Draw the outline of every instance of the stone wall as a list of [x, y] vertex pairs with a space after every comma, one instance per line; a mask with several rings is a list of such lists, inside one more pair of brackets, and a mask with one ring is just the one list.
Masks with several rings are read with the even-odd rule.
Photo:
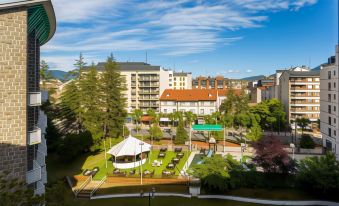
[[24, 8], [15, 10], [1, 11], [0, 14], [0, 170], [5, 170], [10, 171], [12, 176], [20, 179], [24, 181], [26, 176], [27, 164], [27, 154], [26, 137], [27, 133], [26, 129], [27, 125], [26, 119], [27, 119], [27, 48], [27, 12]]

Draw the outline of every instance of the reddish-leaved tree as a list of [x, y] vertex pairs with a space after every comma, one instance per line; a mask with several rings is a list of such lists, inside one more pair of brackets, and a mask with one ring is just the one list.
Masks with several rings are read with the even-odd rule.
[[255, 156], [253, 160], [257, 165], [263, 168], [264, 172], [279, 173], [286, 173], [294, 171], [295, 166], [295, 162], [289, 157], [287, 151], [285, 151], [282, 142], [277, 137], [273, 136], [265, 136], [265, 137], [254, 143], [253, 146], [256, 152], [255, 151]]

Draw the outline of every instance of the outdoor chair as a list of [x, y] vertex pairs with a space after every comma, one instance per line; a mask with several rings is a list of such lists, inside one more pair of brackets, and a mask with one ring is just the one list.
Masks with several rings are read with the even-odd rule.
[[92, 170], [92, 176], [94, 177], [99, 171], [99, 167], [94, 167]]
[[168, 169], [174, 169], [175, 165], [173, 163], [169, 163], [166, 167]]
[[131, 170], [130, 170], [129, 174], [132, 175], [134, 175], [136, 171], [135, 169]]
[[172, 161], [173, 164], [178, 164], [180, 160], [179, 158], [173, 158]]
[[166, 153], [160, 152], [158, 156], [158, 158], [164, 158], [166, 155]]
[[88, 176], [92, 175], [92, 171], [87, 169], [85, 170], [84, 170], [82, 174], [85, 176]]
[[184, 153], [177, 153], [176, 157], [180, 159], [184, 157]]

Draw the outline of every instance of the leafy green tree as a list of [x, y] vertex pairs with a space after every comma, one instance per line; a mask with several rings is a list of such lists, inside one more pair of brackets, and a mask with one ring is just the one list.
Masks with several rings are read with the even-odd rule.
[[193, 122], [197, 119], [197, 115], [190, 111], [186, 111], [184, 115], [185, 115], [185, 119], [186, 127], [188, 124], [191, 128]]
[[217, 123], [220, 122], [221, 116], [221, 112], [217, 111], [215, 112], [213, 112], [211, 116], [213, 119], [215, 123], [215, 124], [219, 124]]
[[231, 188], [230, 181], [230, 170], [240, 170], [241, 168], [240, 163], [235, 160], [229, 155], [225, 158], [219, 155], [215, 155], [209, 158], [205, 158], [202, 164], [196, 165], [193, 166], [192, 171], [193, 176], [200, 178], [204, 187], [209, 190], [216, 191], [226, 191]]
[[150, 124], [156, 123], [158, 125], [160, 120], [161, 119], [157, 117], [159, 117], [154, 109], [149, 109], [147, 110], [147, 114], [150, 118], [151, 116]]
[[305, 134], [301, 135], [300, 143], [300, 147], [302, 148], [309, 149], [314, 149], [315, 147], [315, 143], [309, 134]]
[[83, 206], [84, 204], [76, 199], [75, 200], [74, 195], [72, 192], [69, 188], [69, 187], [65, 185], [65, 183], [60, 181], [52, 185], [50, 185], [47, 187], [46, 188], [46, 193], [45, 197], [46, 205], [51, 206], [72, 206], [76, 205], [79, 206]]
[[339, 192], [339, 163], [336, 159], [334, 154], [330, 153], [327, 153], [326, 156], [322, 156], [318, 157], [319, 156], [309, 157], [304, 159], [300, 161], [298, 166], [297, 181], [302, 188], [306, 190], [311, 191], [318, 194], [335, 197]]
[[34, 191], [28, 188], [27, 189], [26, 183], [19, 180], [11, 177], [8, 172], [0, 172], [0, 205], [7, 206], [23, 206], [40, 205], [44, 203], [44, 200], [42, 196], [34, 195]]
[[236, 112], [237, 99], [238, 100], [233, 89], [230, 89], [227, 94], [225, 99], [220, 106], [219, 110], [223, 113], [228, 113], [234, 115]]
[[139, 126], [141, 119], [141, 118], [143, 114], [142, 110], [138, 109], [136, 109], [132, 111], [132, 117], [135, 122], [136, 122], [137, 126], [137, 133], [139, 133]]
[[150, 129], [150, 134], [152, 138], [152, 139], [159, 140], [163, 137], [163, 134], [161, 129], [157, 124], [153, 124]]
[[188, 137], [189, 138], [187, 133], [185, 129], [184, 128], [184, 124], [182, 120], [179, 120], [179, 122], [176, 132], [176, 136], [174, 142], [176, 144], [184, 144], [187, 139], [188, 141]]
[[246, 136], [246, 138], [254, 142], [255, 142], [262, 138], [262, 130], [259, 124], [255, 123], [257, 124], [255, 124], [251, 127], [249, 132]]
[[270, 116], [271, 117], [267, 117], [266, 120], [268, 125], [270, 125], [271, 131], [272, 133], [273, 131], [274, 124], [278, 121], [277, 120], [275, 117]]
[[235, 115], [235, 121], [234, 119], [235, 124], [239, 129], [243, 131], [245, 129], [249, 127], [251, 123], [251, 119], [248, 113], [245, 113], [243, 112]]
[[298, 118], [297, 117], [296, 122], [299, 127], [301, 127], [302, 131], [302, 135], [305, 129], [311, 122], [308, 118], [304, 118], [304, 117], [302, 118]]
[[101, 105], [100, 105], [102, 109], [103, 113], [101, 114], [103, 126], [103, 136], [104, 138], [108, 137], [115, 138], [119, 137], [123, 127], [127, 113], [125, 109], [126, 101], [125, 97], [124, 97], [123, 93], [126, 89], [125, 86], [125, 82], [123, 78], [120, 74], [118, 66], [114, 59], [112, 55], [107, 59], [105, 66], [102, 76], [101, 83], [102, 83], [101, 90], [101, 97], [98, 99], [102, 100]]
[[279, 131], [284, 128], [285, 128], [286, 122], [286, 113], [284, 109], [284, 104], [283, 106], [282, 102], [277, 99], [273, 98], [275, 99], [270, 99], [265, 101], [265, 102], [268, 106], [272, 117], [276, 118], [276, 121], [274, 125], [274, 129], [277, 131]]
[[205, 115], [204, 118], [205, 124], [214, 124], [215, 122], [215, 121], [211, 115]]
[[246, 94], [244, 90], [242, 90], [240, 95], [236, 96], [236, 102], [235, 113], [237, 114], [242, 112], [250, 110], [249, 109], [249, 95]]

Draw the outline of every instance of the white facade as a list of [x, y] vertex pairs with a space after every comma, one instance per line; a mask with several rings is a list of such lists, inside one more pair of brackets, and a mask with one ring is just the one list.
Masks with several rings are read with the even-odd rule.
[[175, 111], [186, 112], [190, 111], [195, 114], [200, 115], [210, 115], [218, 110], [218, 109], [220, 105], [217, 104], [217, 101], [197, 101], [199, 102], [193, 101], [185, 101], [181, 102], [175, 101], [161, 101], [161, 109], [160, 111], [165, 114], [170, 113], [177, 112]]
[[323, 139], [323, 145], [327, 150], [332, 151], [336, 154], [337, 159], [339, 159], [339, 100], [338, 102], [339, 95], [339, 91], [338, 87], [339, 81], [339, 47], [337, 44], [336, 51], [336, 63], [334, 64], [322, 65], [320, 75], [321, 81], [321, 102], [320, 107], [321, 111], [320, 115], [321, 125], [321, 131]]
[[178, 72], [174, 72], [173, 75], [173, 87], [170, 88], [172, 89], [192, 89], [192, 74], [190, 73]]

